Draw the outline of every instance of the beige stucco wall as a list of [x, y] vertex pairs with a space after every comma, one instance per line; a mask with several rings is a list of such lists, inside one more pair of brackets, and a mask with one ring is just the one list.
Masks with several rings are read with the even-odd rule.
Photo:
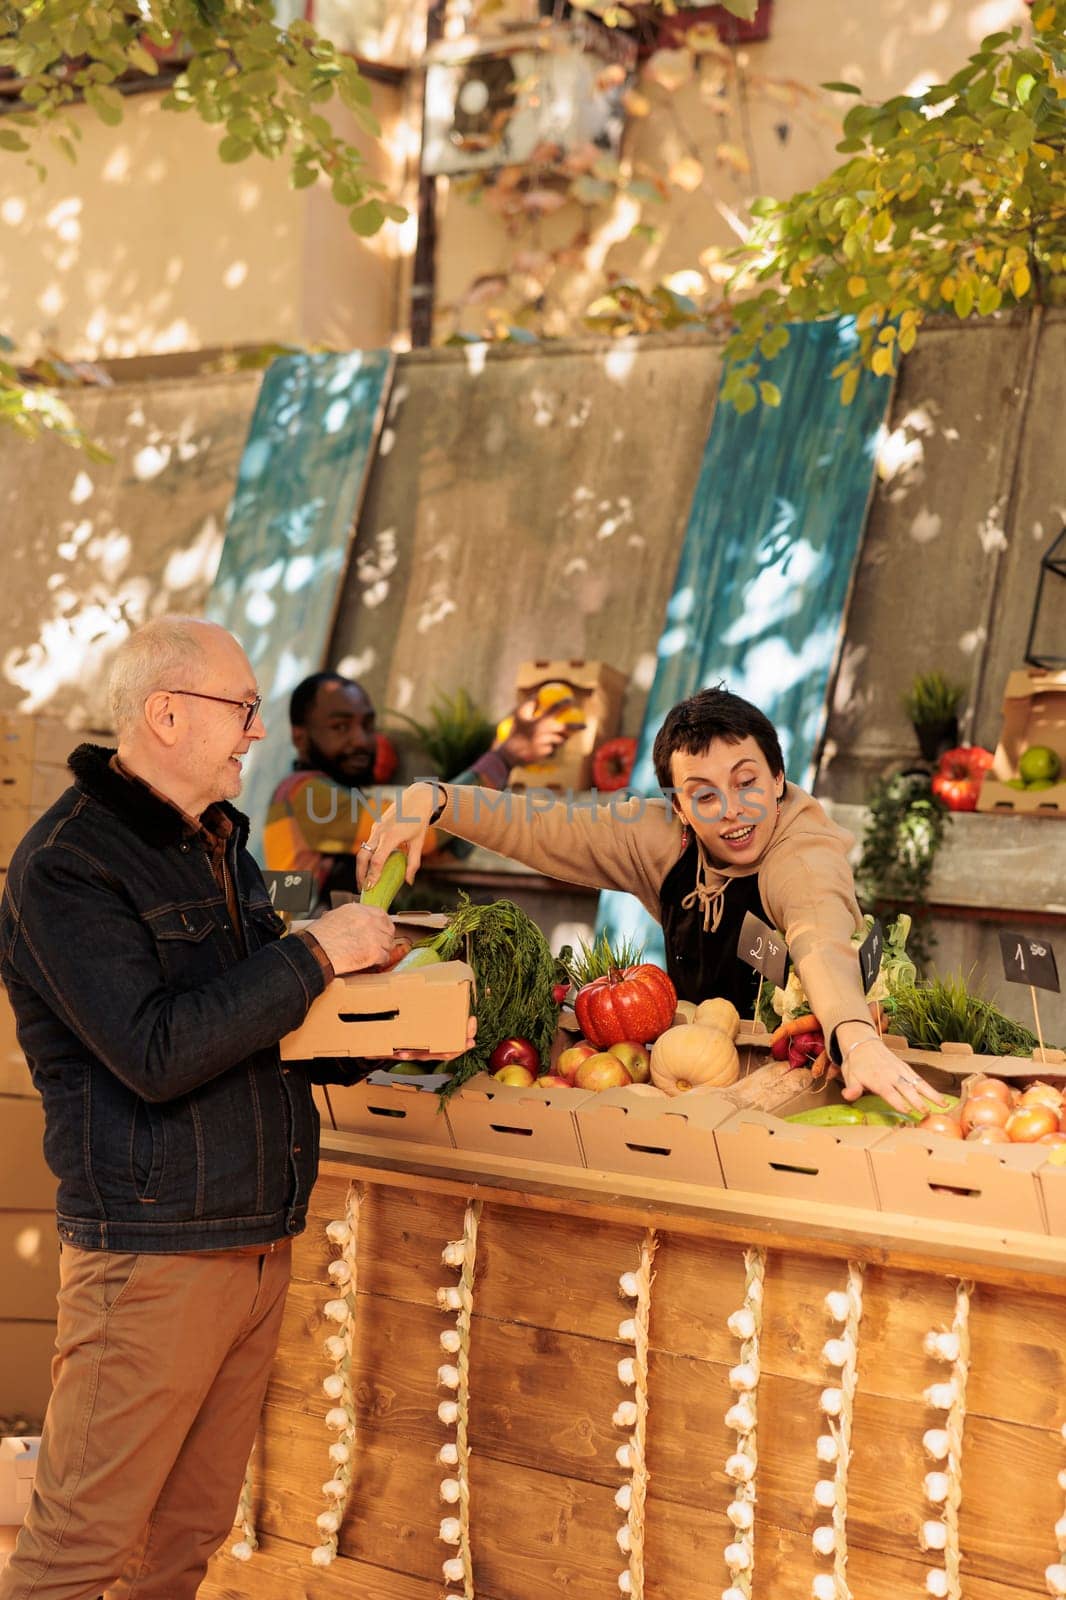
[[[83, 134], [77, 166], [52, 153], [43, 184], [19, 156], [0, 152], [0, 326], [28, 356], [50, 347], [80, 358], [118, 358], [216, 346], [277, 341], [325, 341], [345, 348], [387, 344], [400, 316], [401, 257], [411, 230], [390, 225], [371, 241], [357, 238], [326, 191], [292, 191], [285, 164], [254, 157], [237, 166], [222, 165], [215, 152], [219, 134], [190, 115], [163, 111], [158, 93], [129, 98], [123, 125], [108, 129], [82, 108], [74, 113]], [[402, 89], [375, 83], [373, 102], [384, 132], [381, 145], [371, 144], [338, 110], [335, 126], [367, 150], [371, 168], [397, 192], [403, 187]]]
[[[951, 76], [987, 33], [1027, 21], [1029, 12], [1022, 0], [810, 0], [775, 0], [771, 39], [742, 49], [749, 85], [743, 108], [732, 90], [726, 96], [728, 116], [718, 115], [713, 61], [671, 96], [642, 70], [641, 91], [651, 105], [650, 115], [628, 122], [623, 158], [667, 175], [680, 159], [695, 156], [704, 169], [697, 188], [673, 187], [668, 201], [581, 213], [572, 203], [531, 230], [508, 235], [485, 200], [474, 206], [442, 181], [438, 266], [439, 332], [444, 337], [455, 327], [478, 328], [487, 302], [461, 306], [471, 281], [505, 271], [516, 250], [557, 250], [587, 218], [591, 234], [588, 264], [567, 271], [560, 301], [566, 314], [548, 332], [574, 332], [574, 318], [604, 283], [603, 268], [635, 277], [647, 288], [666, 275], [699, 266], [702, 251], [732, 249], [740, 240], [730, 217], [744, 218], [746, 201], [759, 193], [784, 197], [817, 181], [842, 159], [834, 150], [849, 96], [803, 93], [826, 81], [853, 81], [875, 100]], [[722, 145], [742, 147], [751, 160], [751, 174], [736, 172], [715, 154]], [[656, 226], [658, 241], [617, 242], [637, 220]], [[505, 311], [517, 303], [513, 293], [497, 293], [488, 303]]]

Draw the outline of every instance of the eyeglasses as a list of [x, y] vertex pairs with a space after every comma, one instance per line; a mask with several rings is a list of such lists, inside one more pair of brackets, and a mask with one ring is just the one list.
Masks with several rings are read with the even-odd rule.
[[246, 733], [250, 731], [259, 712], [262, 702], [262, 696], [258, 693], [252, 701], [232, 699], [212, 695], [197, 691], [177, 690], [167, 690], [166, 693], [191, 696], [242, 708], [246, 713], [242, 730]]

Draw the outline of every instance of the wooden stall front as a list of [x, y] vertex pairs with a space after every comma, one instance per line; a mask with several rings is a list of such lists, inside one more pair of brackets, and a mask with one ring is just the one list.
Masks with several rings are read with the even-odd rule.
[[[807, 1600], [818, 1577], [823, 1593], [889, 1600], [939, 1593], [991, 1600], [1046, 1594], [1045, 1568], [1059, 1560], [1056, 1522], [1063, 1516], [1066, 1457], [1066, 1246], [1061, 1239], [519, 1162], [337, 1134], [327, 1135], [309, 1230], [296, 1244], [295, 1277], [253, 1467], [250, 1504], [259, 1545], [247, 1562], [220, 1551], [202, 1592], [206, 1600], [438, 1600], [441, 1595], [493, 1600], [595, 1600], [625, 1592], [657, 1600]], [[338, 1330], [323, 1308], [340, 1291], [328, 1272], [341, 1253], [324, 1230], [348, 1214], [357, 1219], [350, 1389], [355, 1417], [351, 1490], [331, 1565], [313, 1566], [311, 1551], [326, 1538], [317, 1519], [334, 1504], [321, 1487], [334, 1476], [323, 1379], [335, 1370], [323, 1341]], [[445, 1581], [441, 1564], [466, 1550], [441, 1541], [441, 1523], [460, 1509], [440, 1499], [440, 1483], [457, 1475], [437, 1454], [457, 1434], [437, 1413], [452, 1391], [438, 1380], [455, 1314], [438, 1306], [438, 1291], [460, 1281], [441, 1253], [474, 1222], [477, 1236], [463, 1269], [470, 1286], [469, 1358], [461, 1396], [469, 1448], [466, 1577]], [[739, 1399], [730, 1377], [744, 1352], [727, 1319], [747, 1302], [762, 1313], [755, 1358], [753, 1565], [730, 1571], [723, 1551], [739, 1537], [727, 1514], [739, 1491], [725, 1471], [739, 1438], [725, 1416]], [[646, 1482], [639, 1556], [620, 1550], [618, 1491], [637, 1476], [617, 1455], [633, 1431], [612, 1421], [624, 1401], [646, 1403]], [[647, 1381], [621, 1382], [619, 1364], [634, 1356], [631, 1289], [644, 1251], [655, 1250], [647, 1283]], [[855, 1394], [832, 1424], [823, 1410], [826, 1387], [840, 1386], [839, 1339], [846, 1330], [854, 1348]], [[851, 1457], [826, 1465], [817, 1442], [848, 1424]], [[922, 1528], [935, 1520], [947, 1528], [947, 1551], [922, 1551]], [[834, 1479], [837, 1513], [814, 1504], [816, 1481]], [[952, 1432], [952, 1457], [931, 1456], [929, 1432]], [[955, 1396], [950, 1412], [930, 1405], [929, 1389], [947, 1383]], [[930, 1338], [948, 1334], [941, 1356], [928, 1353]]]

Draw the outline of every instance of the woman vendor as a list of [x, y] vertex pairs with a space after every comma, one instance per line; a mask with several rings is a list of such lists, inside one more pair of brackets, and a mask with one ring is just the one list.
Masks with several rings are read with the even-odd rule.
[[853, 935], [863, 927], [848, 856], [852, 837], [832, 822], [814, 798], [785, 780], [781, 747], [774, 726], [755, 706], [720, 687], [701, 691], [671, 708], [656, 738], [653, 752], [656, 776], [668, 800], [628, 799], [585, 809], [571, 800], [514, 794], [486, 796], [480, 789], [419, 782], [404, 790], [399, 807], [387, 810], [362, 847], [358, 881], [374, 882], [391, 850], [408, 850], [408, 882], [416, 874], [430, 823], [560, 880], [633, 894], [663, 927], [668, 971], [681, 998], [696, 1001], [719, 995], [731, 1000], [743, 1016], [753, 1014], [759, 978], [736, 954], [741, 925], [748, 910], [782, 933], [833, 1060], [840, 1065], [846, 1100], [873, 1091], [899, 1110], [929, 1110], [927, 1101], [943, 1104], [938, 1093], [882, 1043], [870, 1018]]

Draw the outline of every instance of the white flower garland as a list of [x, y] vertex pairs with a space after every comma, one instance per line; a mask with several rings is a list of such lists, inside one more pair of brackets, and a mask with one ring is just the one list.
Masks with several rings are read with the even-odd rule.
[[338, 1326], [325, 1340], [325, 1352], [332, 1362], [333, 1370], [323, 1381], [323, 1391], [332, 1404], [325, 1417], [326, 1426], [338, 1436], [328, 1449], [332, 1476], [321, 1486], [328, 1506], [316, 1519], [319, 1542], [311, 1551], [311, 1563], [318, 1568], [330, 1566], [338, 1554], [338, 1541], [351, 1492], [356, 1428], [356, 1412], [351, 1380], [355, 1327], [359, 1220], [364, 1191], [352, 1183], [348, 1190], [345, 1218], [330, 1221], [325, 1229], [328, 1240], [340, 1249], [340, 1255], [329, 1264], [330, 1285], [344, 1295], [329, 1299], [323, 1308], [326, 1318]]
[[[1058, 1600], [1066, 1595], [1066, 1512], [1055, 1524], [1055, 1534], [1059, 1555], [1058, 1561], [1045, 1568], [1045, 1578], [1048, 1592]], [[1057, 1478], [1059, 1489], [1066, 1491], [1066, 1469], [1060, 1469]], [[1061, 1437], [1066, 1441], [1066, 1424], [1061, 1428]]]
[[973, 1283], [959, 1281], [956, 1285], [955, 1313], [951, 1330], [931, 1329], [924, 1339], [925, 1354], [952, 1366], [950, 1380], [936, 1383], [925, 1390], [924, 1399], [932, 1408], [946, 1413], [945, 1426], [927, 1430], [923, 1437], [924, 1448], [933, 1461], [944, 1464], [925, 1474], [924, 1485], [926, 1496], [934, 1510], [942, 1510], [942, 1516], [924, 1521], [919, 1539], [924, 1552], [943, 1552], [944, 1566], [927, 1568], [925, 1589], [936, 1600], [962, 1600], [958, 1515], [961, 1500], [963, 1433], [966, 1411], [966, 1393], [970, 1359], [969, 1316]]
[[254, 1516], [254, 1473], [253, 1464], [255, 1453], [254, 1443], [246, 1467], [240, 1495], [236, 1520], [241, 1526], [242, 1538], [230, 1547], [230, 1555], [243, 1562], [249, 1561], [258, 1547], [258, 1540]]
[[618, 1361], [619, 1382], [634, 1390], [634, 1399], [621, 1401], [612, 1418], [616, 1426], [632, 1430], [626, 1442], [618, 1447], [615, 1455], [620, 1466], [629, 1470], [630, 1478], [615, 1494], [615, 1505], [626, 1514], [626, 1521], [616, 1533], [619, 1550], [628, 1557], [628, 1564], [618, 1577], [619, 1591], [635, 1600], [643, 1600], [645, 1517], [648, 1476], [646, 1460], [650, 1302], [653, 1279], [652, 1265], [657, 1245], [655, 1229], [648, 1229], [642, 1242], [637, 1270], [624, 1272], [618, 1281], [621, 1296], [635, 1300], [634, 1314], [619, 1323], [618, 1339], [633, 1345], [633, 1354]]
[[456, 1548], [458, 1553], [446, 1558], [441, 1567], [447, 1584], [462, 1584], [462, 1594], [450, 1591], [444, 1600], [474, 1600], [470, 1530], [469, 1447], [468, 1443], [471, 1316], [481, 1201], [467, 1202], [462, 1239], [447, 1243], [441, 1255], [444, 1265], [461, 1270], [458, 1287], [447, 1286], [437, 1289], [437, 1302], [441, 1310], [455, 1313], [455, 1329], [446, 1329], [440, 1336], [441, 1351], [449, 1358], [438, 1369], [438, 1382], [449, 1394], [438, 1406], [438, 1417], [446, 1426], [455, 1428], [456, 1439], [443, 1444], [436, 1460], [449, 1471], [440, 1484], [440, 1498], [445, 1505], [456, 1509], [457, 1514], [442, 1517], [438, 1534], [443, 1543]]
[[812, 1544], [816, 1555], [833, 1558], [833, 1572], [815, 1574], [811, 1589], [814, 1600], [852, 1600], [847, 1578], [847, 1482], [851, 1456], [851, 1440], [857, 1376], [858, 1337], [863, 1308], [864, 1267], [861, 1263], [848, 1262], [847, 1290], [833, 1290], [825, 1297], [825, 1308], [832, 1319], [842, 1326], [840, 1334], [826, 1341], [822, 1354], [829, 1366], [840, 1371], [836, 1382], [822, 1391], [821, 1406], [826, 1418], [826, 1429], [817, 1440], [817, 1457], [820, 1464], [834, 1466], [833, 1478], [819, 1478], [814, 1487], [815, 1507], [831, 1513], [831, 1520], [813, 1529]]
[[740, 1361], [729, 1372], [730, 1386], [739, 1397], [725, 1415], [726, 1426], [737, 1431], [737, 1448], [725, 1464], [725, 1473], [734, 1485], [734, 1500], [726, 1511], [735, 1535], [723, 1554], [730, 1573], [730, 1584], [722, 1593], [722, 1600], [751, 1600], [754, 1571], [754, 1514], [757, 1474], [757, 1409], [765, 1263], [765, 1250], [745, 1250], [745, 1304], [727, 1318], [730, 1333], [741, 1342]]

